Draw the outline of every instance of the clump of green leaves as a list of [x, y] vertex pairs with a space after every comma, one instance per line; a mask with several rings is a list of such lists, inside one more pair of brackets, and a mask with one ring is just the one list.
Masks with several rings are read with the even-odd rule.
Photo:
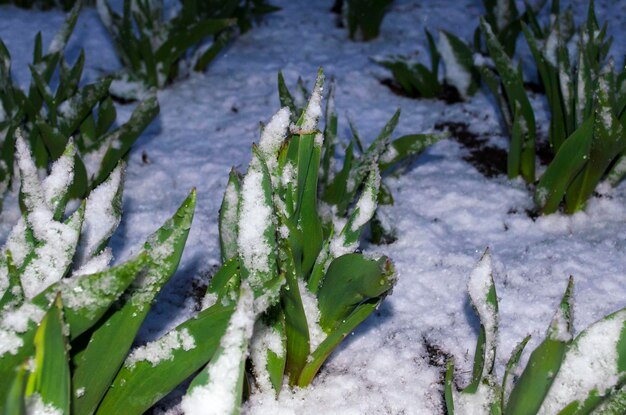
[[[623, 87], [626, 77], [624, 69], [616, 73], [611, 62], [605, 60], [611, 42], [605, 38], [606, 26], [600, 30], [591, 2], [586, 24], [579, 30], [577, 60], [571, 63], [565, 39], [572, 38], [572, 34], [562, 35], [561, 22], [568, 18], [555, 19], [552, 27], [543, 31], [523, 25], [524, 32], [536, 61], [541, 80], [546, 91], [551, 115], [549, 142], [555, 156], [536, 186], [535, 201], [543, 213], [553, 213], [563, 203], [566, 212], [571, 213], [582, 209], [600, 181], [606, 177], [612, 185], [619, 182], [624, 175], [622, 155], [626, 147], [626, 136], [624, 132], [626, 100]], [[511, 139], [508, 160], [508, 172], [510, 179], [520, 175], [529, 183], [535, 182], [535, 155], [536, 129], [534, 113], [523, 84], [521, 69], [516, 69], [484, 20], [482, 26], [490, 53], [496, 68], [495, 72], [485, 66], [481, 68], [484, 80], [496, 99]]]
[[357, 41], [369, 41], [378, 37], [380, 33], [380, 27], [385, 15], [394, 0], [346, 0], [341, 2], [333, 8], [342, 13], [346, 21], [350, 39]]
[[109, 93], [111, 79], [105, 78], [94, 83], [79, 87], [84, 66], [84, 56], [82, 52], [74, 64], [69, 66], [64, 57], [64, 49], [76, 23], [80, 9], [80, 2], [77, 2], [63, 25], [52, 41], [47, 52], [43, 53], [41, 33], [36, 36], [33, 62], [30, 66], [31, 83], [27, 92], [22, 90], [11, 78], [11, 58], [5, 44], [0, 39], [0, 100], [3, 110], [0, 114], [0, 188], [2, 195], [12, 182], [16, 130], [20, 128], [30, 144], [37, 166], [42, 169], [48, 169], [51, 162], [59, 158], [64, 151], [70, 138], [73, 137], [76, 156], [76, 165], [74, 179], [69, 194], [69, 198], [84, 198], [89, 191], [104, 181], [119, 162], [127, 153], [134, 142], [159, 112], [159, 107], [154, 92], [137, 105], [128, 122], [115, 128], [116, 110]]
[[567, 288], [543, 341], [531, 354], [522, 374], [516, 377], [516, 368], [530, 336], [526, 337], [514, 350], [506, 365], [502, 381], [498, 381], [494, 369], [498, 329], [498, 305], [495, 287], [492, 276], [491, 259], [487, 251], [470, 277], [469, 292], [473, 307], [480, 319], [481, 326], [475, 353], [474, 365], [470, 384], [458, 393], [453, 386], [454, 363], [449, 361], [446, 375], [445, 398], [448, 413], [505, 414], [620, 414], [625, 412], [626, 352], [626, 309], [622, 309], [603, 318], [587, 328], [574, 337], [572, 293], [574, 280], [570, 278]]
[[[193, 0], [182, 0], [173, 17], [167, 18], [171, 10], [165, 10], [163, 0], [125, 0], [122, 15], [118, 14], [109, 4], [107, 0], [98, 0], [97, 4], [101, 19], [111, 36], [114, 45], [124, 69], [113, 86], [113, 93], [121, 98], [134, 99], [141, 96], [150, 88], [161, 88], [189, 70], [203, 71], [223, 48], [235, 33], [237, 23], [241, 30], [247, 30], [257, 16], [277, 10], [262, 0], [197, 1]], [[207, 45], [206, 40], [211, 37], [212, 41]]]
[[[321, 151], [321, 170], [319, 180], [320, 212], [333, 212], [341, 217], [346, 215], [371, 165], [376, 164], [381, 175], [390, 174], [400, 165], [418, 156], [429, 146], [445, 137], [441, 135], [427, 134], [411, 134], [391, 139], [399, 120], [400, 112], [399, 108], [374, 140], [366, 147], [354, 123], [350, 121], [351, 138], [342, 143], [338, 136], [338, 119], [334, 101], [335, 85], [331, 80], [325, 111], [326, 120], [323, 132], [323, 141]], [[299, 100], [288, 90], [281, 72], [278, 77], [279, 98], [282, 106], [290, 109], [292, 122], [296, 123], [304, 110], [298, 104]], [[390, 229], [383, 228], [376, 212], [372, 225], [372, 236], [375, 243], [390, 237]], [[379, 205], [393, 205], [393, 196], [389, 188], [381, 181], [377, 199]], [[324, 229], [332, 228], [333, 216], [324, 213]], [[343, 148], [342, 164], [336, 159], [338, 148]], [[300, 80], [298, 90], [304, 94], [308, 93]]]
[[369, 222], [375, 210], [380, 181], [378, 165], [374, 162], [365, 167], [355, 186], [357, 190], [349, 196], [351, 208], [345, 215], [335, 215], [335, 227], [325, 228], [324, 219], [318, 210], [319, 179], [324, 137], [317, 126], [321, 113], [323, 77], [320, 72], [307, 106], [293, 125], [289, 107], [282, 108], [263, 129], [259, 145], [253, 147], [253, 158], [245, 175], [231, 172], [220, 213], [220, 238], [224, 265], [209, 287], [211, 304], [235, 307], [217, 351], [209, 363], [192, 382], [182, 404], [183, 411], [189, 414], [201, 413], [207, 403], [228, 413], [238, 412], [245, 380], [246, 360], [250, 355], [256, 387], [264, 391], [279, 391], [285, 377], [292, 386], [307, 386], [336, 346], [359, 324], [373, 312], [393, 286], [395, 271], [389, 259], [383, 256], [375, 258], [356, 253], [363, 227]]
[[0, 406], [5, 408], [46, 407], [69, 413], [93, 413], [119, 370], [157, 294], [177, 268], [187, 236], [194, 211], [195, 193], [190, 195], [173, 218], [149, 238], [140, 253], [123, 264], [109, 267], [112, 257], [111, 249], [107, 247], [109, 239], [120, 222], [123, 166], [119, 164], [107, 179], [92, 191], [89, 197], [72, 213], [65, 210], [75, 170], [76, 146], [70, 141], [61, 157], [52, 166], [50, 174], [41, 182], [25, 140], [18, 132], [16, 144], [24, 214], [11, 232], [0, 254], [0, 352]]
[[[405, 57], [394, 56], [381, 60], [374, 60], [391, 71], [394, 80], [407, 96], [417, 98], [438, 98], [444, 96], [445, 89], [451, 86], [455, 88], [459, 99], [465, 99], [473, 94], [478, 90], [480, 79], [479, 74], [473, 62], [473, 53], [470, 47], [460, 39], [447, 31], [440, 31], [438, 43], [435, 42], [430, 32], [425, 30], [431, 64], [429, 69], [422, 63], [410, 61]], [[445, 71], [443, 80], [439, 80], [439, 63], [443, 61]]]

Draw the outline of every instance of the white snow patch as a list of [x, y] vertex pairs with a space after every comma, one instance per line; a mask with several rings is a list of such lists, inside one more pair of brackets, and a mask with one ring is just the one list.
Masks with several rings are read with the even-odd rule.
[[254, 300], [252, 292], [246, 281], [241, 284], [240, 297], [236, 308], [230, 319], [228, 327], [220, 342], [220, 347], [216, 360], [212, 360], [204, 370], [208, 370], [209, 379], [208, 384], [195, 387], [182, 400], [181, 407], [186, 415], [229, 415], [235, 411], [236, 387], [240, 372], [240, 367], [248, 355], [248, 341], [252, 335], [256, 314], [254, 310]]
[[626, 328], [626, 310], [622, 310], [608, 319], [593, 324], [577, 338], [567, 351], [562, 364], [546, 397], [543, 402], [538, 414], [543, 415], [557, 413], [564, 407], [574, 401], [583, 402], [594, 389], [602, 396], [615, 385], [619, 377], [624, 375], [624, 372], [618, 372], [618, 354], [617, 345], [621, 334]]
[[47, 404], [43, 402], [41, 395], [38, 393], [34, 393], [27, 398], [26, 399], [26, 411], [25, 411], [27, 415], [63, 415], [63, 411], [51, 404]]
[[270, 271], [269, 259], [271, 251], [269, 242], [264, 234], [266, 229], [273, 221], [271, 208], [266, 201], [265, 194], [262, 186], [263, 176], [260, 165], [261, 161], [254, 157], [242, 184], [242, 190], [239, 221], [238, 227], [239, 231], [237, 242], [241, 258], [245, 266], [250, 271], [250, 282], [253, 287], [259, 286], [262, 282], [258, 280], [258, 274]]
[[314, 294], [310, 292], [303, 281], [298, 280], [298, 284], [303, 307], [309, 331], [310, 349], [310, 353], [314, 352], [322, 342], [326, 339], [327, 335], [323, 330], [319, 324], [321, 315], [318, 305], [318, 301]]
[[468, 70], [464, 67], [458, 59], [449, 41], [448, 36], [444, 31], [439, 31], [438, 48], [445, 66], [445, 77], [449, 84], [453, 85], [458, 91], [464, 99], [468, 97], [468, 90], [472, 81], [472, 77]]
[[280, 334], [271, 327], [265, 324], [262, 320], [258, 320], [255, 324], [254, 331], [250, 348], [250, 353], [254, 368], [256, 384], [261, 391], [266, 392], [273, 390], [273, 388], [267, 368], [268, 356], [270, 350], [280, 358], [284, 356], [284, 352], [283, 343]]
[[195, 338], [189, 333], [188, 329], [185, 328], [179, 331], [177, 330], [172, 331], [155, 341], [139, 347], [135, 348], [127, 358], [125, 362], [125, 366], [132, 369], [138, 362], [145, 361], [150, 362], [153, 367], [158, 365], [160, 362], [170, 360], [174, 358], [173, 351], [181, 349], [187, 351], [196, 347]]

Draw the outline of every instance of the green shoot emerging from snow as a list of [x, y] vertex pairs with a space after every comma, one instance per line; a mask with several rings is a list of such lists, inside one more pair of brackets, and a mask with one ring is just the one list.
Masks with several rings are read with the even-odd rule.
[[[208, 1], [183, 1], [176, 7], [162, 0], [124, 0], [123, 15], [118, 14], [109, 4], [107, 0], [97, 0], [97, 6], [102, 21], [109, 32], [124, 69], [112, 86], [114, 95], [128, 99], [135, 99], [142, 96], [151, 88], [161, 88], [186, 73], [188, 67], [198, 71], [203, 71], [235, 34], [237, 24], [242, 32], [250, 28], [253, 20], [263, 14], [279, 10], [260, 0], [245, 1], [231, 0], [218, 2]], [[172, 11], [176, 12], [175, 16], [168, 19]], [[207, 45], [206, 38], [213, 38]]]
[[[0, 103], [3, 109], [0, 113], [0, 197], [12, 181], [16, 130], [21, 129], [30, 145], [38, 168], [47, 170], [50, 163], [62, 155], [71, 137], [74, 137], [74, 150], [77, 164], [69, 193], [69, 198], [83, 198], [95, 187], [104, 181], [143, 131], [158, 113], [159, 109], [154, 93], [137, 106], [128, 122], [114, 129], [116, 110], [109, 94], [110, 79], [106, 78], [79, 88], [84, 64], [84, 56], [82, 52], [72, 67], [64, 59], [64, 49], [76, 23], [80, 9], [80, 2], [77, 2], [64, 24], [52, 41], [46, 54], [42, 53], [42, 38], [40, 32], [36, 37], [33, 63], [30, 67], [32, 77], [30, 87], [27, 93], [21, 90], [11, 77], [11, 59], [5, 44], [0, 40]], [[56, 91], [51, 90], [53, 84], [57, 84]]]
[[[109, 267], [113, 257], [107, 242], [120, 222], [123, 173], [123, 164], [119, 164], [103, 182], [95, 188], [77, 210], [67, 216], [66, 205], [76, 169], [76, 146], [71, 140], [57, 161], [53, 163], [49, 175], [41, 182], [27, 143], [18, 130], [16, 141], [16, 158], [21, 184], [21, 197], [24, 207], [23, 216], [14, 227], [0, 253], [0, 379], [0, 407], [17, 408], [26, 403], [31, 407], [77, 413], [93, 413], [106, 393], [133, 343], [140, 327], [160, 289], [176, 270], [192, 219], [195, 197], [193, 192], [174, 217], [151, 237], [137, 256], [120, 265]], [[191, 348], [195, 344], [191, 335], [177, 339], [183, 348]], [[134, 360], [142, 360], [136, 351]], [[35, 362], [23, 366], [24, 361]]]
[[448, 363], [445, 388], [445, 397], [448, 413], [488, 415], [581, 414], [620, 414], [625, 412], [623, 385], [626, 379], [626, 308], [605, 317], [587, 328], [574, 337], [572, 299], [573, 281], [570, 277], [566, 291], [547, 331], [546, 338], [530, 355], [527, 365], [518, 377], [514, 376], [519, 361], [530, 336], [526, 337], [514, 350], [506, 366], [502, 382], [498, 382], [494, 369], [498, 327], [498, 304], [493, 280], [490, 255], [487, 251], [471, 275], [469, 282], [469, 292], [474, 308], [480, 319], [481, 327], [475, 354], [471, 383], [458, 393], [453, 386], [454, 366], [452, 360]]

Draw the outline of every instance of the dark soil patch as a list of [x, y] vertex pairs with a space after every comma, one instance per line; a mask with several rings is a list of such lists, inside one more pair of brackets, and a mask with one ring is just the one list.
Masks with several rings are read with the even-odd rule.
[[[458, 103], [463, 101], [458, 91], [455, 87], [448, 84], [444, 83], [440, 92], [436, 99], [442, 100], [448, 104], [453, 104]], [[379, 81], [382, 85], [386, 86], [396, 95], [413, 99], [417, 99], [424, 98], [419, 94], [410, 94], [399, 85], [394, 79], [390, 78], [384, 78]]]
[[192, 279], [189, 296], [193, 299], [194, 303], [194, 310], [198, 312], [202, 309], [202, 301], [205, 296], [209, 281], [211, 280], [214, 274], [221, 268], [217, 265], [213, 265], [208, 271], [195, 278]]
[[482, 174], [489, 179], [497, 176], [506, 174], [507, 168], [506, 162], [507, 158], [507, 152], [500, 148], [488, 145], [486, 139], [481, 138], [476, 134], [470, 131], [467, 123], [446, 121], [435, 124], [434, 128], [441, 131], [447, 131], [451, 134], [451, 138], [457, 141], [469, 150], [469, 154], [463, 159], [470, 163]]
[[[442, 349], [438, 345], [431, 343], [425, 336], [422, 340], [427, 353], [428, 364], [439, 369], [439, 376], [437, 382], [445, 391], [445, 376], [447, 363], [452, 357], [452, 355]], [[445, 396], [443, 392], [440, 396], [439, 404], [443, 411], [446, 412]]]
[[541, 84], [534, 82], [524, 82], [524, 88], [527, 90], [537, 94], [545, 94], [545, 88]]

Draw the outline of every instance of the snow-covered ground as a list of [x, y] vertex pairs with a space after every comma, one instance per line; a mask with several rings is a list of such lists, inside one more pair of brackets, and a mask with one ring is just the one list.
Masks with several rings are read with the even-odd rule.
[[[283, 392], [277, 401], [270, 395], [254, 394], [245, 409], [247, 413], [326, 414], [443, 414], [442, 380], [445, 355], [455, 356], [459, 380], [468, 381], [479, 324], [467, 298], [467, 276], [487, 246], [491, 251], [497, 272], [494, 276], [500, 304], [500, 344], [496, 367], [500, 374], [512, 348], [527, 334], [534, 335], [527, 350], [534, 348], [543, 336], [571, 274], [575, 277], [575, 324], [578, 331], [608, 313], [626, 306], [626, 184], [613, 189], [603, 187], [584, 212], [569, 216], [559, 214], [533, 219], [526, 212], [532, 208], [532, 195], [522, 182], [510, 182], [503, 176], [487, 178], [466, 160], [469, 150], [453, 139], [443, 140], [428, 150], [399, 177], [386, 179], [395, 196], [395, 206], [382, 209], [397, 229], [397, 242], [382, 246], [365, 246], [365, 251], [387, 253], [395, 262], [399, 276], [398, 284], [380, 308], [336, 350], [309, 389]], [[198, 188], [198, 206], [180, 268], [163, 293], [141, 332], [142, 340], [152, 340], [194, 313], [193, 286], [206, 281], [219, 263], [217, 213], [231, 165], [244, 171], [251, 155], [250, 145], [258, 139], [258, 122], [268, 120], [279, 108], [276, 84], [276, 72], [282, 69], [289, 86], [301, 75], [311, 87], [318, 66], [337, 81], [336, 105], [340, 116], [340, 136], [349, 135], [347, 119], [351, 116], [365, 140], [373, 139], [398, 106], [403, 109], [396, 135], [435, 131], [435, 125], [444, 122], [468, 123], [470, 130], [495, 147], [506, 147], [494, 106], [483, 92], [466, 103], [450, 105], [438, 100], [413, 100], [395, 95], [378, 80], [389, 75], [369, 57], [420, 52], [422, 59], [427, 59], [423, 29], [445, 29], [470, 40], [482, 12], [479, 0], [395, 1], [383, 24], [380, 38], [370, 43], [352, 43], [329, 10], [333, 1], [271, 0], [284, 10], [265, 17], [259, 26], [237, 39], [203, 74], [195, 74], [158, 93], [162, 113], [133, 148], [126, 176], [123, 222], [112, 240], [114, 255], [121, 261], [137, 251], [145, 238], [175, 211], [192, 187]], [[0, 9], [0, 36], [12, 54], [14, 76], [23, 84], [28, 82], [34, 34], [41, 29], [46, 45], [64, 18], [61, 12], [26, 11], [4, 5]], [[120, 67], [94, 9], [85, 9], [81, 15], [67, 52], [73, 58], [84, 47], [88, 81]], [[609, 32], [615, 37], [612, 52], [620, 64], [626, 47], [626, 3], [618, 0], [598, 0], [596, 9], [599, 21], [609, 21]], [[2, 240], [19, 215], [14, 203], [8, 200], [0, 221]], [[544, 101], [535, 98], [541, 132], [547, 129]], [[587, 1], [573, 1], [578, 21], [586, 16]], [[119, 109], [122, 119], [131, 113], [128, 107]], [[528, 56], [520, 40], [521, 55]]]

